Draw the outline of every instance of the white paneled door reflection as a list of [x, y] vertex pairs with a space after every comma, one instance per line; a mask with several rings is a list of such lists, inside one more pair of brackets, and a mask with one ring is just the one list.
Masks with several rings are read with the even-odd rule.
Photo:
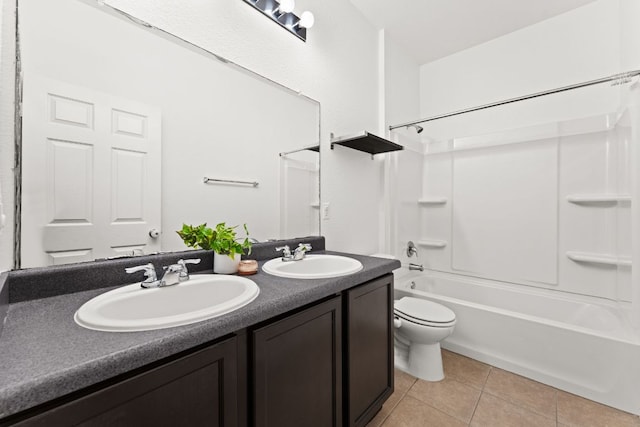
[[61, 264], [121, 255], [136, 251], [151, 252], [160, 250], [160, 241], [149, 236], [149, 229], [161, 229], [161, 114], [159, 109], [88, 89], [29, 74], [23, 98], [21, 267]]

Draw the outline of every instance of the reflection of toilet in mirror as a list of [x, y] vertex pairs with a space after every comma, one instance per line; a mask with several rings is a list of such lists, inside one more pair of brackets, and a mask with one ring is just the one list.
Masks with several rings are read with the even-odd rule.
[[452, 334], [456, 320], [455, 312], [442, 305], [428, 300], [410, 297], [404, 297], [394, 302], [395, 352], [395, 361], [396, 367], [416, 377], [429, 381], [439, 381], [444, 379], [440, 342]]

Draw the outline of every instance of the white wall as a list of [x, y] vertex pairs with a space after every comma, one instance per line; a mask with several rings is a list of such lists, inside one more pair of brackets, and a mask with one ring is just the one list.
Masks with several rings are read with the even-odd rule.
[[308, 39], [305, 44], [277, 26], [241, 0], [204, 2], [193, 0], [184, 2], [148, 0], [109, 0], [108, 3], [152, 24], [219, 54], [228, 59], [292, 88], [299, 90], [322, 104], [322, 201], [330, 204], [330, 219], [322, 222], [322, 232], [327, 238], [327, 247], [331, 249], [367, 253], [375, 252], [378, 247], [379, 184], [383, 172], [379, 161], [372, 161], [368, 155], [346, 149], [329, 150], [329, 133], [334, 132], [337, 136], [354, 133], [361, 129], [374, 130], [377, 125], [378, 97], [377, 92], [378, 78], [377, 63], [378, 53], [377, 32], [348, 1], [328, 0], [320, 2], [301, 0], [297, 2], [296, 11], [311, 10], [316, 18], [316, 25], [308, 32]]
[[14, 131], [14, 100], [15, 38], [15, 0], [0, 0], [0, 202], [6, 218], [5, 228], [0, 231], [0, 271], [9, 270], [13, 264], [13, 215], [14, 193], [13, 179], [14, 143], [13, 139]]
[[[426, 117], [479, 105], [610, 75], [621, 71], [620, 10], [619, 0], [601, 0], [583, 7], [422, 66], [420, 71], [421, 81], [421, 116]], [[632, 66], [626, 61], [625, 66]]]
[[[402, 247], [408, 240], [417, 239], [416, 225], [419, 221], [418, 213], [415, 209], [420, 190], [422, 167], [422, 155], [423, 149], [414, 129], [390, 132], [390, 136], [392, 140], [404, 146], [405, 150], [388, 155], [387, 165], [387, 176], [385, 197], [386, 207], [383, 211], [387, 226], [382, 228], [381, 236], [383, 240], [380, 246], [380, 251], [401, 257], [403, 253]], [[384, 62], [384, 80], [383, 126], [385, 131], [392, 125], [420, 118], [420, 85], [419, 64], [395, 42], [383, 32]]]

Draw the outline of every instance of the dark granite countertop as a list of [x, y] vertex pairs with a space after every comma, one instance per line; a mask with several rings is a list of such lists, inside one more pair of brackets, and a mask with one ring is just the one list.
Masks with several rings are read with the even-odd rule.
[[262, 272], [248, 277], [260, 287], [260, 293], [256, 300], [243, 308], [217, 318], [188, 325], [152, 331], [119, 333], [93, 331], [78, 326], [73, 319], [74, 312], [88, 300], [110, 289], [102, 288], [13, 302], [8, 305], [4, 328], [0, 337], [0, 418], [16, 413], [202, 344], [340, 292], [390, 272], [400, 266], [398, 261], [350, 254], [343, 254], [361, 261], [365, 269], [352, 275], [328, 279], [300, 280], [275, 277]]

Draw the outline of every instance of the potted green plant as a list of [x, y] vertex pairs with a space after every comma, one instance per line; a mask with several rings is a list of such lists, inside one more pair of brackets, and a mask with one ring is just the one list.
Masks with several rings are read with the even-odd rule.
[[226, 274], [237, 273], [238, 267], [242, 253], [251, 253], [251, 243], [248, 238], [249, 234], [246, 224], [243, 225], [246, 235], [243, 241], [239, 242], [236, 236], [236, 228], [239, 226], [227, 226], [224, 222], [216, 225], [214, 229], [207, 227], [206, 223], [195, 226], [183, 224], [182, 229], [176, 232], [187, 246], [190, 247], [214, 251], [214, 262], [213, 269], [215, 273]]

